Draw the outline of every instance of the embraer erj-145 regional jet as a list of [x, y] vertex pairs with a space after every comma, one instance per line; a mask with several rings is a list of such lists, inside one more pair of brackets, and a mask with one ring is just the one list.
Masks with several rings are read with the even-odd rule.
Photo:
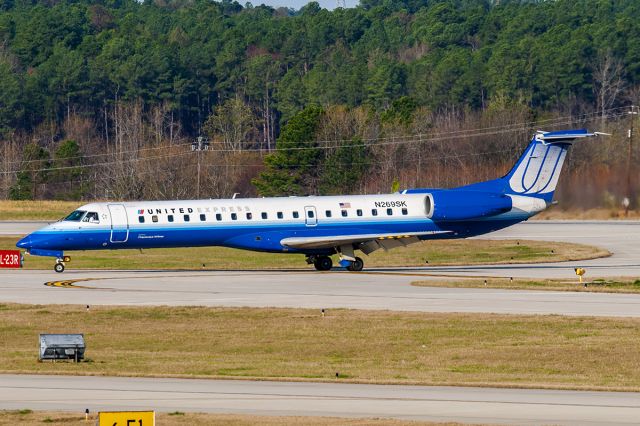
[[305, 254], [307, 262], [322, 272], [333, 267], [330, 255], [339, 254], [340, 265], [351, 271], [363, 270], [363, 260], [354, 253], [359, 250], [367, 255], [379, 249], [388, 249], [430, 239], [449, 239], [475, 236], [504, 228], [527, 219], [550, 206], [568, 148], [574, 140], [597, 135], [583, 129], [552, 132], [537, 132], [524, 153], [509, 173], [501, 178], [451, 189], [409, 189], [398, 193], [379, 195], [311, 196], [270, 198], [171, 201], [147, 201], [95, 203], [84, 205], [60, 221], [45, 227], [21, 239], [16, 245], [33, 255], [56, 257], [55, 272], [62, 272], [69, 258], [63, 252], [79, 250], [169, 248], [204, 246], [223, 246], [257, 251]]

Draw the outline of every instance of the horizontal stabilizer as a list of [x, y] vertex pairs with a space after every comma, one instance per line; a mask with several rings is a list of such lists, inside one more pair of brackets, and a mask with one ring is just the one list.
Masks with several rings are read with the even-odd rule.
[[589, 132], [585, 129], [581, 129], [577, 130], [559, 131], [553, 132], [549, 132], [537, 131], [535, 138], [545, 144], [558, 143], [565, 143], [570, 142], [576, 139], [591, 137], [597, 136], [599, 134]]

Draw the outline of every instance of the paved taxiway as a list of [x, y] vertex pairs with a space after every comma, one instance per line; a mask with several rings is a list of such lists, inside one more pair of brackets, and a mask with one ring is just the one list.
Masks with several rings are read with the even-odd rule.
[[[411, 281], [437, 279], [441, 276], [563, 277], [575, 282], [574, 265], [587, 268], [587, 276], [640, 276], [640, 222], [539, 222], [525, 223], [490, 235], [491, 238], [540, 239], [585, 243], [603, 247], [614, 253], [611, 257], [579, 262], [527, 265], [500, 265], [379, 269], [357, 274], [336, 270], [326, 273], [296, 270], [284, 271], [74, 271], [71, 265], [62, 275], [49, 271], [6, 270], [0, 272], [0, 301], [26, 303], [63, 303], [99, 305], [182, 305], [276, 307], [381, 309], [405, 311], [518, 313], [640, 317], [640, 295], [622, 294], [435, 288], [410, 286]], [[57, 280], [71, 280], [74, 288], [59, 288], [42, 285]], [[291, 261], [301, 261], [300, 256], [294, 256]]]
[[86, 407], [93, 412], [101, 410], [134, 410], [153, 409], [161, 411], [181, 411], [270, 415], [298, 415], [352, 417], [389, 417], [406, 419], [479, 423], [588, 425], [613, 425], [636, 424], [640, 416], [640, 393], [588, 392], [543, 390], [343, 384], [323, 383], [125, 378], [24, 375], [0, 375], [0, 409], [68, 410], [83, 413]]
[[410, 281], [426, 277], [412, 274], [353, 274], [346, 272], [332, 272], [321, 274], [310, 272], [82, 272], [64, 273], [64, 278], [70, 280], [103, 277], [98, 280], [74, 282], [75, 288], [59, 288], [44, 286], [44, 281], [61, 278], [53, 273], [38, 271], [30, 272], [3, 272], [0, 284], [0, 301], [9, 302], [46, 304], [50, 303], [92, 305], [198, 305], [202, 306], [336, 308], [437, 312], [484, 312], [522, 314], [551, 314], [640, 317], [640, 295], [620, 294], [480, 289], [457, 289], [411, 286]]

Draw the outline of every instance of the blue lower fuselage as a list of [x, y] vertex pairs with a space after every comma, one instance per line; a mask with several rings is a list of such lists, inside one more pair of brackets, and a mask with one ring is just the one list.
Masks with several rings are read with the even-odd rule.
[[70, 230], [66, 229], [62, 232], [56, 228], [55, 224], [30, 234], [18, 243], [18, 247], [30, 248], [33, 254], [58, 255], [63, 253], [44, 253], [44, 251], [60, 252], [67, 251], [115, 249], [137, 249], [221, 246], [258, 251], [269, 252], [319, 254], [333, 254], [335, 249], [297, 249], [281, 245], [283, 239], [293, 237], [316, 237], [352, 234], [371, 234], [421, 232], [435, 231], [441, 233], [420, 237], [420, 239], [443, 239], [471, 237], [504, 228], [521, 221], [527, 218], [512, 218], [510, 219], [436, 223], [428, 219], [419, 220], [386, 222], [336, 223], [326, 224], [318, 223], [314, 226], [295, 224], [272, 225], [267, 228], [259, 225], [239, 225], [227, 226], [205, 225], [174, 226], [132, 227], [117, 234], [113, 234], [110, 228]]

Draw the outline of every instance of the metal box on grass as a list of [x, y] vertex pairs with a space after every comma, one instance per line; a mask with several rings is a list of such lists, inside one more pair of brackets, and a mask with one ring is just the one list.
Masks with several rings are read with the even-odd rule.
[[40, 343], [39, 360], [51, 360], [70, 359], [76, 362], [84, 359], [85, 343], [83, 334], [40, 334]]

